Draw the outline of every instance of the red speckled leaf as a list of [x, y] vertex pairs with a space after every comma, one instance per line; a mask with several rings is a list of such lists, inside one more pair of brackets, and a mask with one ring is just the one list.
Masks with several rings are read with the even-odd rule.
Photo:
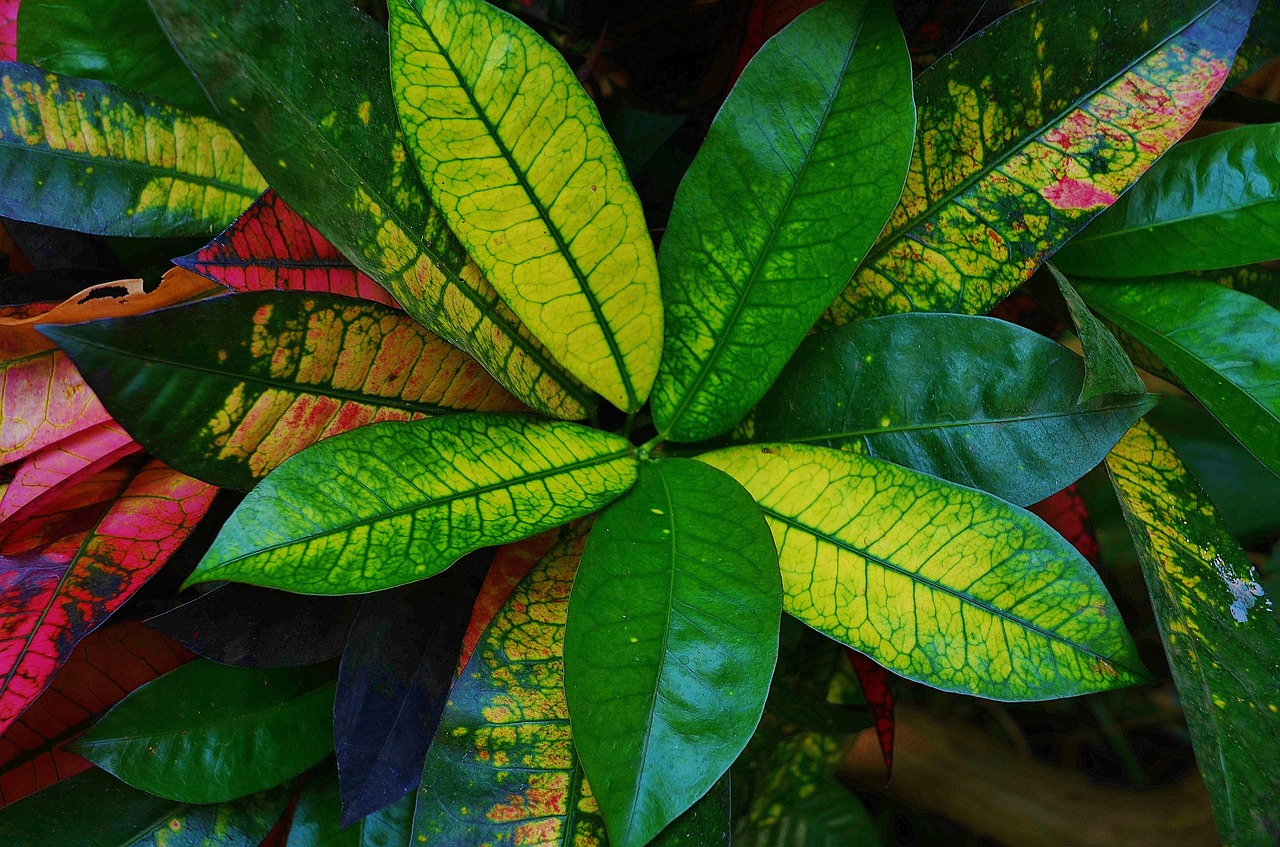
[[870, 709], [886, 769], [886, 778], [890, 778], [892, 773], [895, 726], [895, 696], [891, 686], [891, 675], [883, 667], [860, 653], [850, 649], [848, 655], [859, 682], [863, 694]]
[[11, 484], [0, 498], [0, 522], [7, 520], [24, 508], [29, 508], [41, 498], [52, 495], [62, 487], [71, 485], [113, 465], [119, 460], [143, 449], [116, 423], [110, 420], [86, 429], [45, 448], [26, 458], [17, 466]]
[[319, 232], [288, 206], [273, 189], [268, 189], [229, 228], [200, 250], [173, 261], [180, 266], [214, 280], [235, 291], [279, 290], [322, 292], [357, 297], [397, 307], [394, 298], [350, 262]]
[[0, 0], [0, 61], [17, 61], [17, 28], [20, 0]]
[[1041, 518], [1073, 545], [1085, 558], [1095, 565], [1100, 563], [1099, 548], [1092, 522], [1085, 503], [1076, 484], [1072, 485], [1027, 508]]
[[105, 712], [136, 688], [193, 658], [194, 654], [171, 639], [134, 621], [100, 628], [78, 644], [43, 694], [0, 736], [0, 807], [92, 767], [89, 761], [62, 748]]
[[7, 728], [41, 693], [77, 643], [110, 616], [162, 566], [208, 510], [217, 489], [153, 461], [120, 463], [45, 501], [22, 521], [8, 521], [0, 534], [0, 732]]

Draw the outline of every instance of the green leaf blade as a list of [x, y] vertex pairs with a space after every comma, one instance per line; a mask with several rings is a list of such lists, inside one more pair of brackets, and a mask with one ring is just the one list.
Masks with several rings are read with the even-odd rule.
[[677, 459], [643, 463], [636, 487], [597, 517], [576, 575], [565, 637], [566, 689], [575, 745], [616, 847], [642, 847], [705, 794], [745, 747], [762, 714], [777, 654], [781, 591], [772, 536], [753, 500], [727, 475], [702, 463]]
[[903, 190], [915, 125], [909, 55], [891, 8], [879, 0], [834, 0], [801, 15], [753, 58], [724, 104], [679, 189], [659, 258], [666, 305], [666, 345], [653, 400], [655, 424], [672, 438], [685, 442], [713, 437], [727, 431], [762, 396], [808, 330], [842, 288], [876, 238]]
[[637, 463], [632, 446], [622, 438], [573, 424], [541, 421], [518, 415], [475, 413], [370, 425], [320, 442], [286, 461], [252, 491], [228, 521], [189, 581], [230, 580], [310, 594], [354, 594], [383, 589], [432, 576], [475, 549], [525, 538], [595, 511], [626, 491], [636, 481]]

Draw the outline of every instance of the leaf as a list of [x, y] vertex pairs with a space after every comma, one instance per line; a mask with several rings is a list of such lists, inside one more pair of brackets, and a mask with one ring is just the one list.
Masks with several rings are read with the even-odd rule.
[[1104, 318], [1118, 325], [1126, 334], [1165, 364], [1227, 429], [1272, 472], [1280, 475], [1280, 349], [1274, 342], [1280, 330], [1280, 313], [1253, 297], [1202, 280], [1179, 276], [1138, 282], [1078, 282], [1077, 287], [1088, 303]]
[[662, 319], [657, 265], [640, 202], [595, 107], [558, 51], [522, 22], [481, 0], [406, 0], [389, 4], [392, 86], [408, 145], [433, 199], [453, 231], [508, 305], [571, 373], [623, 411], [637, 412], [648, 396], [661, 358]]
[[882, 316], [807, 338], [753, 414], [734, 434], [735, 440], [803, 442], [841, 448], [902, 464], [967, 486], [983, 489], [1020, 505], [1036, 502], [1069, 484], [1100, 462], [1126, 429], [1155, 402], [1147, 396], [1111, 397], [1080, 405], [1077, 399], [1085, 372], [1079, 356], [1030, 330], [990, 318], [934, 314]]
[[76, 644], [111, 615], [162, 567], [207, 511], [217, 490], [153, 461], [119, 464], [45, 501], [22, 522], [7, 521], [0, 533], [0, 674], [0, 733], [40, 695]]
[[164, 636], [132, 622], [100, 628], [80, 642], [44, 692], [0, 737], [0, 806], [4, 806], [90, 768], [92, 763], [63, 749], [66, 744], [133, 689], [193, 658], [191, 653]]
[[642, 463], [636, 487], [598, 516], [577, 571], [564, 638], [565, 683], [575, 749], [592, 784], [613, 847], [642, 847], [708, 791], [743, 750], [760, 720], [777, 656], [781, 595], [773, 539], [752, 498], [721, 471], [691, 460], [673, 459]]
[[[1087, 560], [1096, 566], [1100, 561], [1099, 545], [1087, 506], [1076, 484], [1072, 484], [1047, 498], [1027, 507], [1030, 512], [1040, 518], [1061, 535]], [[1166, 397], [1163, 402], [1168, 403], [1170, 398]], [[1164, 405], [1156, 407], [1157, 412]]]
[[680, 128], [687, 120], [684, 116], [652, 112], [621, 104], [605, 119], [607, 129], [616, 146], [630, 177], [634, 180], [653, 156]]
[[892, 777], [894, 741], [895, 737], [895, 697], [892, 687], [892, 676], [882, 667], [857, 651], [849, 649], [848, 657], [856, 675], [863, 695], [871, 711], [878, 741], [883, 755], [886, 773], [886, 781]]
[[[242, 14], [241, 0], [149, 0], [163, 26], [229, 126], [282, 197], [364, 272], [380, 284], [420, 323], [470, 354], [526, 404], [546, 414], [573, 419], [588, 417], [595, 402], [589, 391], [573, 380], [500, 299], [428, 201], [400, 135], [389, 86], [388, 36], [377, 24], [342, 0], [261, 0], [250, 14]], [[341, 38], [315, 39], [315, 33], [341, 33]]]
[[132, 236], [211, 235], [226, 227], [267, 185], [227, 130], [211, 120], [101, 82], [48, 74], [27, 64], [2, 63], [0, 69], [0, 215], [94, 234]]
[[25, 458], [16, 468], [10, 485], [0, 499], [0, 522], [7, 520], [25, 508], [34, 508], [41, 498], [53, 495], [61, 489], [106, 469], [121, 459], [140, 451], [141, 447], [115, 422], [108, 420], [67, 437]]
[[1045, 258], [1122, 193], [1191, 126], [1221, 86], [1249, 22], [1255, 0], [1161, 0], [1155, 3], [1116, 4], [1107, 0], [1050, 0], [1019, 8], [939, 60], [916, 78], [917, 138], [906, 189], [888, 227], [826, 317], [833, 324], [907, 310], [982, 313], [1027, 279]]
[[1078, 402], [1084, 404], [1095, 398], [1113, 394], [1139, 396], [1146, 394], [1145, 385], [1116, 339], [1091, 312], [1068, 280], [1052, 263], [1048, 267], [1066, 304], [1084, 352], [1084, 380]]
[[1273, 153], [1280, 145], [1280, 125], [1260, 124], [1216, 133], [1175, 146], [1124, 196], [1075, 237], [1054, 257], [1054, 263], [1070, 274], [1088, 277], [1143, 277], [1193, 270], [1217, 269], [1280, 258], [1280, 164]]
[[1237, 54], [1225, 87], [1231, 88], [1263, 68], [1269, 60], [1280, 54], [1280, 5], [1274, 0], [1259, 0], [1258, 6], [1252, 20], [1250, 28]]
[[878, 847], [883, 843], [875, 822], [855, 795], [832, 779], [826, 778], [805, 785], [811, 789], [807, 796], [789, 798], [793, 801], [783, 805], [775, 821], [767, 826], [749, 830], [733, 842], [740, 847]]
[[1244, 552], [1226, 531], [1213, 508], [1165, 440], [1144, 421], [1127, 434], [1106, 462], [1137, 549], [1174, 679], [1223, 840], [1231, 845], [1271, 845], [1280, 831], [1280, 814], [1273, 800], [1280, 788], [1280, 764], [1272, 754], [1280, 745], [1280, 704], [1276, 695], [1274, 673], [1280, 650], [1280, 622]]
[[158, 796], [190, 803], [219, 803], [267, 789], [313, 766], [332, 750], [333, 685], [323, 668], [242, 669], [198, 659], [167, 674], [125, 698], [71, 746], [73, 750], [134, 787]]
[[340, 821], [341, 806], [339, 787], [339, 773], [327, 767], [318, 775], [312, 775], [303, 789], [288, 836], [282, 847], [394, 847], [405, 847], [409, 844], [414, 807], [412, 795], [407, 795], [386, 808], [374, 812], [348, 826], [343, 826]]
[[335, 659], [341, 655], [358, 602], [348, 598], [314, 597], [287, 593], [272, 589], [232, 583], [220, 586], [169, 611], [147, 620], [146, 625], [168, 635], [203, 657], [226, 665], [263, 668], [308, 665]]
[[441, 572], [462, 555], [482, 547], [525, 538], [598, 510], [634, 484], [637, 464], [631, 445], [619, 437], [570, 423], [540, 421], [521, 415], [474, 414], [435, 417], [424, 421], [367, 426], [318, 443], [287, 461], [245, 498], [187, 582], [230, 580], [312, 594], [362, 593], [408, 583]]
[[91, 844], [95, 847], [215, 847], [257, 847], [285, 807], [288, 794], [283, 788], [219, 805], [192, 805], [156, 797], [133, 789], [101, 770], [92, 770], [58, 784], [0, 812], [0, 842], [29, 847], [63, 847], [74, 844]]
[[[249, 490], [285, 459], [321, 439], [376, 421], [408, 420], [462, 410], [518, 410], [524, 408], [464, 353], [428, 332], [404, 313], [382, 305], [322, 294], [255, 292], [189, 304], [185, 307], [124, 320], [101, 320], [75, 326], [45, 327], [44, 332], [68, 353], [107, 407], [148, 450], [180, 469], [224, 487]], [[120, 373], [134, 373], [133, 379], [121, 380]]]
[[520, 541], [506, 544], [498, 547], [473, 608], [462, 643], [456, 675], [465, 667], [489, 624], [518, 584], [559, 539], [562, 530], [554, 529]]
[[465, 557], [445, 572], [422, 582], [365, 596], [354, 620], [341, 663], [334, 710], [334, 739], [341, 785], [341, 819], [344, 827], [399, 800], [418, 785], [424, 760], [439, 723], [458, 663], [458, 655], [475, 599], [493, 557], [492, 551], [480, 550]]
[[753, 0], [747, 19], [747, 32], [738, 55], [737, 64], [729, 82], [734, 82], [740, 77], [751, 58], [762, 48], [764, 44], [802, 13], [818, 4], [818, 0]]
[[17, 29], [20, 0], [0, 0], [0, 61], [15, 61], [17, 57]]
[[876, 0], [833, 0], [801, 16], [757, 53], [725, 102], [676, 195], [660, 258], [666, 314], [666, 343], [653, 399], [654, 425], [677, 441], [711, 438], [728, 430], [760, 399], [820, 315], [843, 288], [878, 235], [901, 194], [910, 155], [913, 126], [909, 57], [890, 4]]
[[81, 0], [73, 4], [60, 0], [23, 0], [18, 20], [23, 36], [15, 58], [61, 75], [101, 80], [123, 89], [151, 94], [189, 111], [212, 118], [217, 116], [191, 73], [175, 53], [144, 0]]
[[774, 534], [781, 562], [784, 610], [823, 633], [863, 653], [891, 671], [933, 687], [1007, 701], [1040, 700], [1117, 688], [1147, 679], [1115, 605], [1095, 572], [1078, 553], [1034, 516], [988, 495], [877, 460], [805, 444], [729, 448], [698, 457], [736, 478], [759, 503]]
[[236, 291], [285, 290], [335, 294], [356, 297], [396, 307], [394, 298], [350, 262], [320, 233], [289, 207], [273, 189], [268, 189], [225, 231], [195, 253], [175, 259], [175, 264], [214, 280]]

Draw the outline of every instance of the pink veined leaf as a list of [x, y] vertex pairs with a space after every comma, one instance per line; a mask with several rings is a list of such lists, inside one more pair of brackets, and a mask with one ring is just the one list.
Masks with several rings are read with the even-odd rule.
[[870, 710], [886, 769], [886, 780], [892, 777], [892, 771], [895, 730], [895, 696], [891, 686], [891, 675], [886, 669], [862, 654], [850, 649], [847, 652]]
[[158, 571], [191, 532], [210, 506], [217, 488], [172, 470], [158, 461], [126, 460], [43, 502], [21, 521], [8, 521], [0, 531], [0, 733], [4, 730], [40, 695], [76, 644], [103, 622]]
[[18, 14], [20, 0], [0, 0], [0, 61], [17, 61], [17, 36]]
[[286, 204], [273, 189], [267, 189], [229, 228], [200, 250], [173, 261], [180, 266], [214, 280], [235, 291], [281, 290], [323, 292], [360, 298], [398, 307], [391, 295], [353, 265], [322, 235]]
[[11, 484], [0, 498], [0, 522], [7, 520], [25, 507], [29, 508], [41, 498], [57, 492], [59, 488], [71, 485], [109, 467], [122, 458], [141, 451], [142, 447], [131, 439], [121, 426], [109, 419], [55, 443], [27, 457], [18, 465]]

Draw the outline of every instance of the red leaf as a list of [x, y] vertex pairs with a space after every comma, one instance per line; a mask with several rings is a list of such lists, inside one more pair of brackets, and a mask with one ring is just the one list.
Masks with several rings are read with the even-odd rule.
[[736, 81], [749, 61], [768, 39], [777, 33], [802, 13], [819, 4], [820, 0], [755, 0], [748, 16], [747, 33], [740, 51], [736, 67], [730, 79], [730, 86]]
[[171, 639], [134, 621], [103, 628], [81, 641], [47, 689], [0, 737], [0, 808], [93, 766], [90, 762], [62, 748], [134, 689], [194, 658], [194, 654]]
[[261, 843], [260, 847], [285, 847], [290, 833], [292, 822], [301, 794], [305, 778], [300, 780], [291, 797], [288, 805], [277, 822]]
[[1100, 563], [1100, 550], [1086, 505], [1077, 485], [1073, 484], [1037, 503], [1030, 506], [1029, 510], [1047, 523], [1068, 541], [1088, 560], [1096, 566]]
[[116, 422], [109, 420], [104, 423], [93, 426], [41, 450], [23, 460], [17, 467], [12, 482], [0, 498], [0, 522], [7, 520], [24, 508], [30, 509], [41, 498], [53, 495], [61, 488], [72, 485], [109, 467], [121, 459], [142, 449]]
[[153, 461], [120, 463], [42, 502], [20, 521], [8, 521], [0, 531], [0, 732], [4, 731], [45, 689], [76, 644], [104, 621], [159, 570], [208, 510], [217, 489]]
[[892, 773], [895, 726], [894, 708], [895, 698], [891, 685], [891, 674], [878, 664], [860, 653], [851, 649], [847, 651], [865, 698], [870, 708], [886, 769], [886, 779], [891, 778]]
[[281, 290], [324, 292], [361, 298], [393, 306], [399, 306], [388, 293], [355, 267], [321, 234], [284, 203], [274, 190], [268, 189], [225, 231], [197, 252], [174, 260], [176, 264], [214, 280], [236, 291]]
[[[16, 61], [16, 36], [18, 0], [0, 0], [0, 61]], [[34, 268], [5, 228], [0, 224], [0, 252], [8, 259], [7, 275], [16, 275], [32, 272]]]

